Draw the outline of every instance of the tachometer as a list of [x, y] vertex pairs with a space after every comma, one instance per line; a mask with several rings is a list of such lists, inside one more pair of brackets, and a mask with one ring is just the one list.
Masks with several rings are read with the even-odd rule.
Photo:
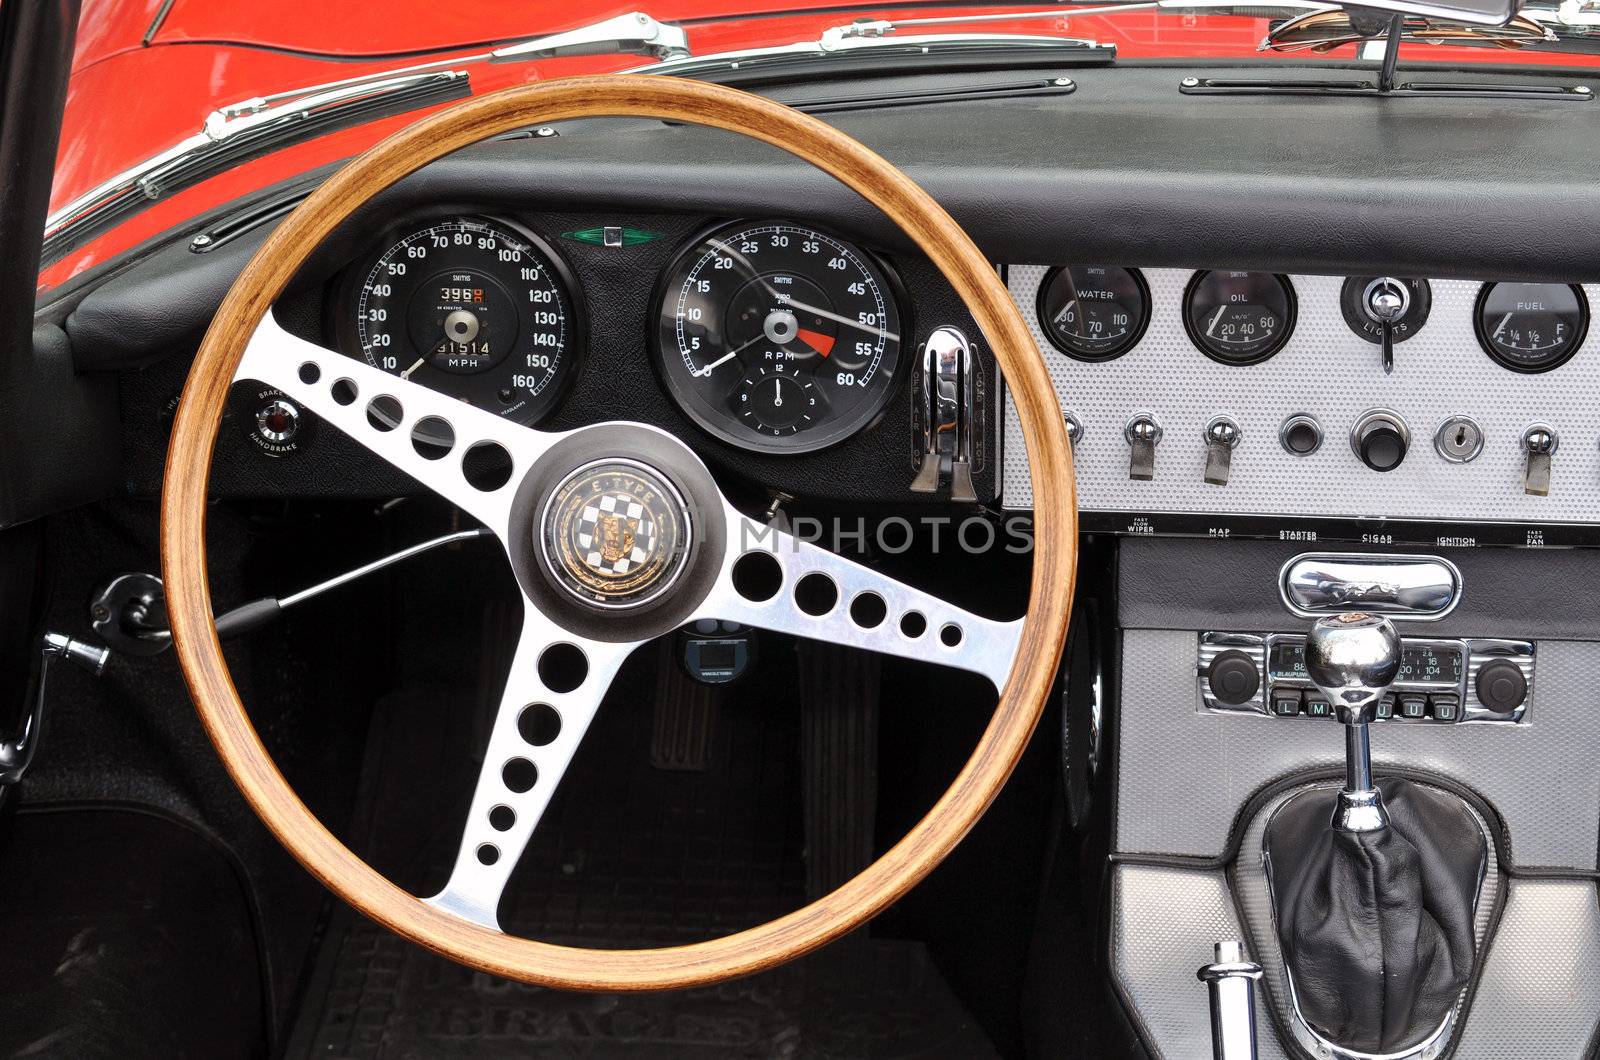
[[888, 400], [899, 364], [900, 317], [887, 272], [869, 254], [834, 236], [795, 224], [739, 222], [714, 230], [682, 251], [663, 279], [657, 325], [658, 366], [673, 397], [694, 421], [713, 435], [748, 448], [771, 452], [805, 452], [836, 443], [868, 424]]
[[1476, 331], [1484, 350], [1501, 365], [1518, 372], [1535, 373], [1550, 371], [1569, 360], [1583, 342], [1589, 322], [1589, 309], [1583, 290], [1579, 286], [1544, 283], [1504, 282], [1484, 285], [1476, 304]]
[[341, 349], [383, 370], [423, 384], [478, 407], [529, 425], [549, 413], [571, 375], [581, 333], [569, 272], [554, 251], [534, 234], [505, 220], [469, 217], [445, 219], [401, 231], [385, 242], [383, 251], [351, 271], [338, 322]]
[[1233, 271], [1204, 271], [1195, 274], [1184, 295], [1184, 322], [1192, 340], [1208, 357], [1228, 365], [1251, 365], [1268, 359], [1284, 345], [1293, 330], [1295, 315], [1295, 295], [1287, 277], [1268, 273]]

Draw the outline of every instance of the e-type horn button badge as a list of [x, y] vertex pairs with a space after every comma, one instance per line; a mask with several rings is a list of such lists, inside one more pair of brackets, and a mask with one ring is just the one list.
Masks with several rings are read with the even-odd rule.
[[561, 588], [585, 603], [610, 608], [636, 607], [655, 599], [670, 588], [686, 566], [691, 538], [689, 511], [681, 495], [663, 475], [633, 460], [611, 459], [590, 463], [570, 473], [550, 495], [542, 516], [545, 565]]

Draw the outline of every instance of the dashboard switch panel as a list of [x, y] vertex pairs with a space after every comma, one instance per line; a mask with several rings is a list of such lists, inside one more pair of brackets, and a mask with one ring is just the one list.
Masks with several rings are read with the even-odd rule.
[[[1386, 376], [1381, 356], [1382, 330], [1361, 314], [1359, 331], [1347, 320], [1343, 296], [1348, 276], [1289, 274], [1295, 316], [1274, 315], [1281, 347], [1255, 363], [1224, 362], [1198, 345], [1190, 331], [1209, 329], [1219, 310], [1186, 320], [1185, 293], [1197, 273], [1192, 269], [1142, 268], [1149, 295], [1149, 323], [1131, 346], [1109, 361], [1075, 360], [1052, 343], [1038, 316], [1040, 285], [1060, 262], [1007, 266], [1006, 282], [1038, 344], [1059, 395], [1083, 426], [1075, 451], [1078, 498], [1086, 530], [1153, 535], [1254, 536], [1311, 543], [1326, 540], [1450, 547], [1492, 544], [1551, 546], [1600, 542], [1600, 406], [1600, 328], [1566, 328], [1571, 356], [1542, 372], [1517, 370], [1487, 353], [1477, 335], [1480, 281], [1403, 277], [1416, 319], [1394, 327], [1394, 371]], [[1015, 413], [1007, 408], [1003, 442], [1002, 504], [1012, 510], [1033, 506], [1026, 454]], [[1534, 423], [1550, 424], [1563, 436], [1546, 497], [1524, 491], [1529, 455], [1520, 444], [1524, 431]], [[1159, 451], [1163, 474], [1130, 479], [1124, 426], [1143, 413], [1166, 429]], [[1243, 435], [1224, 489], [1205, 481], [1209, 422], [1221, 414], [1235, 421]], [[1364, 440], [1369, 453], [1348, 441], [1363, 415], [1379, 408], [1397, 420]], [[1590, 305], [1600, 296], [1600, 284], [1580, 286]], [[1428, 291], [1426, 323], [1415, 314]], [[1518, 320], [1514, 317], [1500, 337], [1506, 342]], [[1364, 296], [1373, 276], [1351, 291]]]
[[[1506, 639], [1403, 638], [1401, 671], [1378, 710], [1377, 720], [1435, 724], [1486, 723], [1522, 723], [1533, 698], [1535, 647], [1532, 642]], [[1281, 717], [1327, 718], [1333, 715], [1327, 700], [1310, 682], [1305, 669], [1305, 635], [1296, 633], [1203, 632], [1199, 637], [1196, 661], [1197, 687], [1203, 712]]]

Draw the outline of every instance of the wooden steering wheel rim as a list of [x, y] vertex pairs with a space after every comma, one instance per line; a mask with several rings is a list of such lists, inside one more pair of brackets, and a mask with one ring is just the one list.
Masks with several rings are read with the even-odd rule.
[[[1077, 529], [1071, 448], [1045, 363], [997, 272], [945, 211], [899, 170], [860, 143], [828, 125], [763, 97], [697, 81], [634, 75], [606, 75], [549, 81], [477, 97], [426, 118], [380, 143], [333, 175], [271, 234], [232, 286], [199, 349], [176, 413], [165, 474], [160, 530], [166, 597], [179, 662], [209, 736], [241, 792], [275, 837], [322, 883], [369, 918], [430, 950], [494, 975], [565, 989], [625, 991], [687, 987], [752, 973], [806, 953], [855, 928], [895, 901], [939, 864], [986, 810], [1019, 759], [1041, 715], [1066, 635], [1075, 582]], [[205, 522], [210, 464], [226, 397], [249, 338], [297, 269], [332, 230], [374, 195], [436, 158], [497, 134], [564, 119], [628, 115], [714, 127], [762, 140], [820, 168], [879, 208], [914, 240], [957, 291], [984, 334], [1009, 383], [1030, 458], [1036, 517], [1029, 607], [1012, 670], [988, 727], [950, 788], [904, 838], [867, 869], [829, 895], [774, 921], [716, 940], [657, 949], [603, 950], [572, 948], [508, 936], [434, 908], [388, 881], [337, 840], [301, 801], [278, 770], [249, 720], [226, 665], [214, 625], [205, 554]]]

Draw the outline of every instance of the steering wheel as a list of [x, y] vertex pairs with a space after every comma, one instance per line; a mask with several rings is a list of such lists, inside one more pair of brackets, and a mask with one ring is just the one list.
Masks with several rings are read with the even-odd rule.
[[[280, 224], [232, 285], [199, 349], [176, 413], [164, 481], [161, 533], [167, 603], [179, 662], [208, 733], [233, 779], [265, 826], [326, 886], [369, 918], [431, 950], [494, 975], [565, 989], [631, 991], [702, 985], [746, 974], [795, 958], [857, 927], [903, 895], [946, 856], [985, 811], [1019, 759], [1043, 709], [1064, 642], [1073, 595], [1077, 537], [1071, 449], [1045, 364], [996, 271], [944, 210], [896, 168], [839, 130], [775, 102], [726, 87], [666, 77], [607, 75], [544, 82], [471, 99], [419, 121], [347, 164]], [[372, 197], [436, 158], [497, 134], [566, 119], [630, 115], [720, 128], [756, 138], [812, 163], [876, 205], [911, 237], [954, 287], [986, 337], [1010, 386], [1030, 459], [1037, 518], [1027, 617], [1007, 624], [988, 620], [781, 532], [732, 508], [693, 449], [668, 433], [639, 423], [611, 422], [559, 434], [525, 428], [290, 335], [275, 323], [269, 309], [295, 272], [326, 235]], [[1000, 689], [998, 706], [968, 762], [928, 814], [876, 862], [829, 895], [776, 920], [719, 939], [657, 949], [601, 950], [565, 947], [504, 935], [495, 918], [501, 892], [618, 668], [635, 646], [701, 618], [713, 618], [958, 667], [986, 676]], [[252, 728], [220, 650], [208, 585], [204, 529], [210, 464], [229, 385], [244, 377], [275, 388], [485, 525], [503, 545], [522, 590], [526, 614], [449, 881], [439, 895], [419, 899], [390, 882], [337, 840], [296, 796]], [[812, 615], [796, 597], [796, 583], [810, 574], [830, 578], [837, 590], [831, 611]], [[525, 733], [530, 709], [560, 727]], [[749, 577], [751, 564], [766, 564], [768, 577]], [[412, 439], [423, 420], [428, 445]]]

